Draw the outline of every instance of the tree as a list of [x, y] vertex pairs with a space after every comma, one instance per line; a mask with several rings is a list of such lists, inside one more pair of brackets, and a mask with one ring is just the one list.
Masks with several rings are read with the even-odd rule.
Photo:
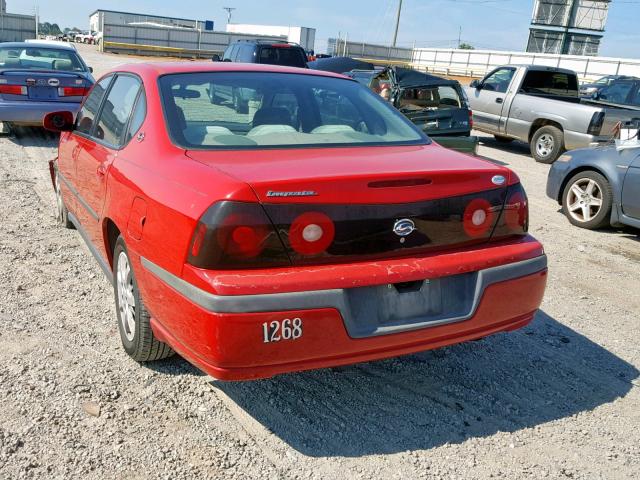
[[473, 50], [475, 49], [471, 44], [463, 42], [464, 43], [460, 43], [458, 48], [464, 50]]

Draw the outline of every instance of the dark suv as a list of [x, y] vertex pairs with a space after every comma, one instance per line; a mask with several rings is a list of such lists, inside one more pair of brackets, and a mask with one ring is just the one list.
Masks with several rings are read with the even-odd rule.
[[[228, 46], [223, 55], [222, 61], [279, 65], [303, 68], [307, 68], [307, 57], [304, 49], [299, 45], [294, 43], [284, 42], [251, 41], [241, 40]], [[213, 60], [219, 60], [216, 55]]]

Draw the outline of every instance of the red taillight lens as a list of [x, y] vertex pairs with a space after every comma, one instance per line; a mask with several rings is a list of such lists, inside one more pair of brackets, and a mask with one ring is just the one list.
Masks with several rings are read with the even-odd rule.
[[223, 201], [215, 204], [207, 210], [200, 219], [192, 237], [189, 250], [188, 261], [193, 266], [208, 269], [227, 269], [284, 266], [291, 264], [278, 235], [261, 205], [257, 203]]
[[494, 233], [493, 238], [498, 238], [515, 235], [525, 235], [528, 230], [529, 217], [528, 202], [527, 196], [521, 184], [519, 183], [509, 187], [507, 193], [505, 203]]
[[469, 111], [469, 123], [470, 129], [473, 128], [473, 113], [470, 109]]
[[85, 96], [88, 92], [89, 89], [84, 87], [58, 87], [58, 95], [62, 97], [63, 96]]
[[298, 253], [305, 255], [316, 255], [322, 253], [330, 246], [334, 239], [335, 235], [335, 227], [333, 222], [326, 214], [319, 212], [306, 212], [297, 217], [292, 223], [289, 232], [289, 241], [293, 249]]
[[27, 95], [28, 91], [26, 86], [14, 85], [9, 85], [3, 84], [5, 85], [0, 85], [0, 94], [15, 95]]
[[469, 237], [474, 238], [485, 236], [494, 225], [495, 215], [492, 205], [485, 199], [477, 198], [470, 202], [465, 209], [463, 216], [463, 227], [465, 232]]

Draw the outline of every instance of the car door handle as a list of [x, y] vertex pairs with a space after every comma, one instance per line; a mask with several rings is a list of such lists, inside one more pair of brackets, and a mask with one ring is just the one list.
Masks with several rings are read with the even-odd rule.
[[503, 103], [503, 98], [496, 98], [495, 101], [496, 103], [501, 104]]
[[106, 174], [107, 170], [107, 169], [106, 165], [102, 164], [100, 164], [97, 168], [97, 173], [99, 176], [103, 176]]

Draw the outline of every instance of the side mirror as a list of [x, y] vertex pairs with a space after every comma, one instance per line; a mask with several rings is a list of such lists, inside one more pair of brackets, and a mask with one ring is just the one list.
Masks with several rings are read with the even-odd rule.
[[213, 54], [212, 58], [210, 59], [214, 62], [220, 62], [221, 60], [221, 58], [219, 54]]
[[43, 127], [47, 130], [60, 133], [66, 131], [72, 131], [74, 127], [74, 114], [69, 111], [59, 111], [46, 114], [43, 120]]
[[481, 89], [481, 84], [479, 80], [474, 80], [470, 83], [470, 87], [472, 88]]
[[93, 73], [94, 71], [93, 67], [89, 66], [88, 69], [90, 73]]

